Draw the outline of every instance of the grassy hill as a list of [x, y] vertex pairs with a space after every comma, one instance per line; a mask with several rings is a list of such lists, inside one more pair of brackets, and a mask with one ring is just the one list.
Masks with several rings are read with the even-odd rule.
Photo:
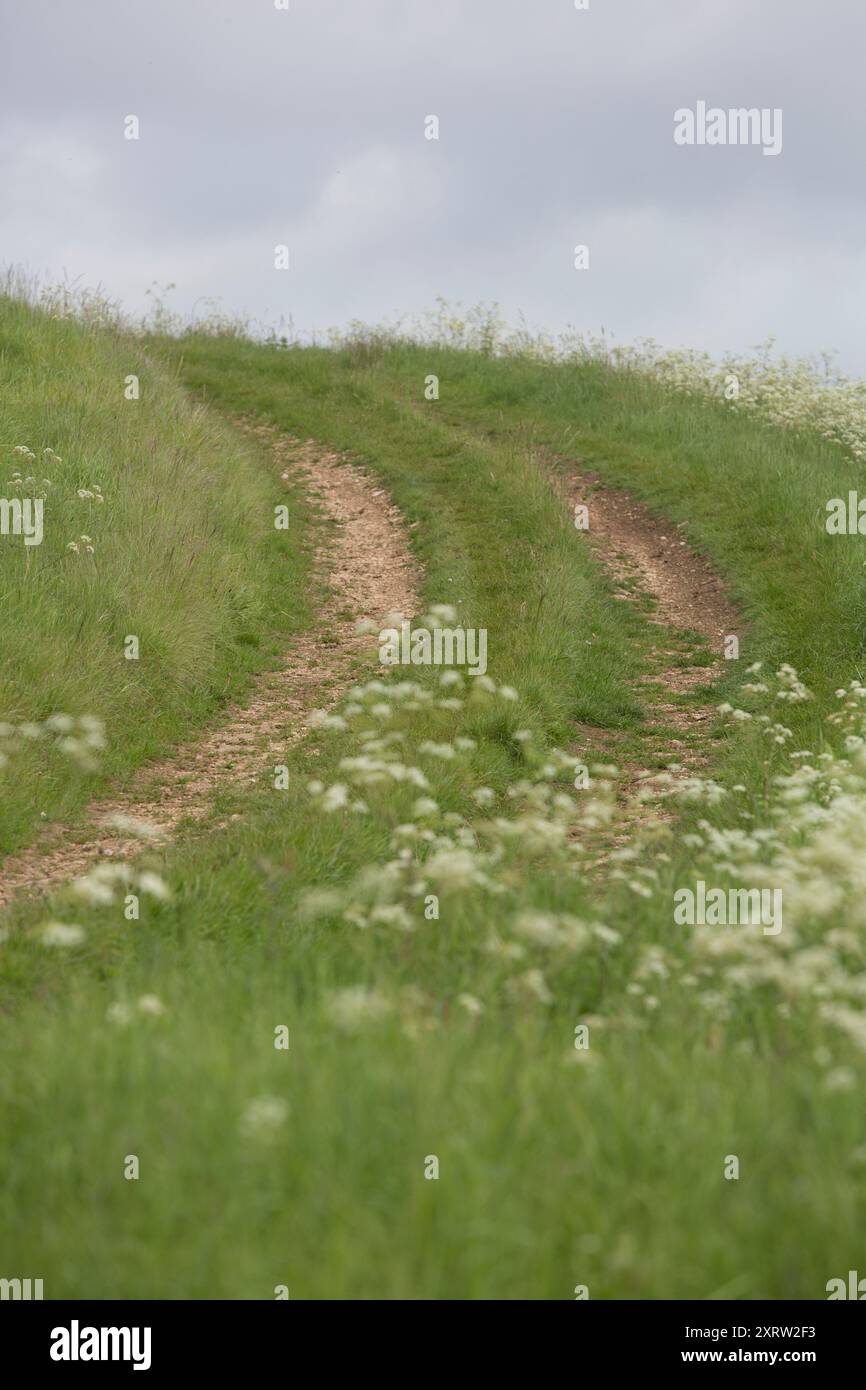
[[[51, 445], [65, 461], [51, 495], [86, 478], [102, 483], [112, 527], [103, 582], [92, 586], [75, 684], [32, 693], [50, 649], [24, 681], [22, 648], [4, 662], [4, 704], [41, 718], [57, 707], [99, 715], [133, 751], [103, 765], [114, 776], [212, 710], [223, 688], [273, 651], [272, 636], [303, 622], [310, 515], [300, 508], [291, 551], [274, 553], [269, 468], [229, 423], [247, 415], [359, 459], [403, 510], [424, 575], [422, 598], [489, 632], [489, 686], [442, 685], [436, 667], [384, 673], [373, 662], [334, 720], [285, 753], [289, 791], [277, 790], [267, 764], [256, 787], [226, 787], [208, 833], [182, 836], [151, 860], [172, 891], [131, 925], [116, 902], [51, 906], [84, 935], [66, 951], [43, 945], [44, 905], [15, 906], [0, 953], [0, 1125], [15, 1138], [0, 1157], [0, 1214], [8, 1266], [42, 1273], [47, 1296], [272, 1298], [285, 1285], [293, 1298], [572, 1298], [583, 1285], [594, 1298], [823, 1298], [826, 1280], [857, 1266], [864, 1228], [862, 1122], [864, 941], [859, 885], [864, 788], [856, 694], [836, 696], [861, 670], [862, 539], [825, 536], [823, 502], [855, 485], [857, 466], [843, 446], [668, 387], [644, 373], [585, 360], [558, 364], [372, 338], [329, 349], [282, 348], [204, 334], [135, 342], [52, 323], [12, 304], [1, 311], [16, 347], [3, 362], [19, 398], [7, 444]], [[574, 762], [588, 742], [599, 759], [624, 745], [653, 772], [666, 762], [666, 732], [650, 687], [655, 637], [647, 612], [618, 600], [611, 579], [572, 522], [555, 484], [573, 457], [668, 513], [723, 573], [743, 610], [742, 655], [700, 699], [726, 700], [751, 718], [713, 721], [701, 744], [702, 770], [671, 822], [651, 816], [634, 845], [618, 837], [614, 774], [596, 768], [589, 793], [574, 793]], [[673, 892], [701, 877], [724, 883], [784, 883], [785, 931], [736, 942], [674, 925]], [[38, 562], [54, 578], [45, 600], [29, 596], [19, 554], [2, 551], [17, 626], [68, 622], [85, 601], [48, 549]], [[161, 658], [128, 697], [110, 664], [134, 594], [143, 631], [162, 634]], [[121, 382], [137, 365], [150, 393], [125, 404]], [[16, 835], [36, 802], [24, 763]], [[782, 660], [796, 665], [812, 696], [775, 671]], [[58, 379], [49, 424], [37, 381]], [[173, 576], [171, 557], [194, 570], [186, 587]], [[424, 398], [428, 376], [439, 377], [439, 400]]]

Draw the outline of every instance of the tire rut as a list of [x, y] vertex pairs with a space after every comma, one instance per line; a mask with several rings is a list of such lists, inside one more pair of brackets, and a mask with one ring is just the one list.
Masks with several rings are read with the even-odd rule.
[[90, 805], [80, 826], [54, 825], [46, 828], [33, 845], [7, 858], [0, 866], [0, 908], [19, 897], [44, 894], [84, 872], [99, 858], [131, 858], [142, 851], [142, 839], [124, 827], [109, 824], [117, 817], [150, 824], [157, 838], [168, 839], [182, 820], [204, 821], [210, 814], [215, 793], [224, 783], [254, 783], [279, 755], [306, 735], [314, 710], [333, 706], [354, 679], [357, 663], [369, 660], [369, 639], [354, 631], [358, 619], [380, 620], [395, 610], [409, 616], [417, 612], [420, 571], [410, 552], [407, 525], [385, 491], [355, 463], [308, 440], [302, 441], [259, 423], [243, 421], [243, 426], [268, 448], [283, 479], [300, 478], [308, 494], [332, 524], [330, 539], [315, 545], [314, 582], [326, 589], [312, 629], [295, 638], [280, 669], [257, 676], [248, 702], [231, 708], [219, 724], [164, 758], [139, 770], [128, 792]]
[[[713, 706], [683, 699], [719, 677], [726, 637], [743, 635], [744, 623], [721, 578], [681, 535], [682, 527], [657, 513], [626, 490], [607, 485], [593, 471], [575, 471], [574, 461], [555, 456], [558, 467], [556, 481], [570, 508], [585, 505], [590, 518], [586, 533], [594, 552], [617, 586], [616, 598], [638, 605], [649, 598], [654, 606], [645, 616], [660, 632], [648, 655], [654, 669], [635, 681], [636, 693], [646, 705], [651, 721], [640, 732], [653, 740], [653, 762], [667, 757], [677, 779], [701, 775], [709, 758], [693, 746], [716, 715]], [[605, 836], [606, 846], [623, 844], [650, 821], [669, 821], [673, 815], [663, 806], [646, 804], [637, 797], [654, 773], [646, 765], [616, 758], [616, 739], [606, 730], [581, 723], [582, 755], [617, 763], [620, 776], [618, 791], [620, 815], [612, 835]], [[709, 662], [688, 665], [674, 643], [684, 632], [698, 635], [709, 652]], [[660, 695], [647, 700], [653, 686], [663, 687]]]

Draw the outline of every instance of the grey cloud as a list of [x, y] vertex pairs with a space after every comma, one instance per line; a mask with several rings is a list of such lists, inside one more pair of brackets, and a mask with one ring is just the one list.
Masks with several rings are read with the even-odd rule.
[[[774, 331], [786, 350], [805, 352], [836, 346], [847, 369], [866, 373], [859, 326], [866, 303], [862, 233], [866, 196], [858, 170], [866, 119], [858, 94], [866, 17], [850, 0], [732, 0], [724, 6], [688, 0], [592, 0], [589, 12], [577, 12], [568, 0], [292, 0], [289, 13], [241, 0], [95, 0], [77, 6], [1, 1], [0, 24], [13, 63], [2, 94], [0, 256], [56, 278], [64, 271], [102, 285], [137, 311], [152, 280], [175, 280], [180, 309], [204, 295], [220, 296], [225, 308], [273, 318], [289, 314], [304, 328], [425, 308], [438, 293], [468, 302], [491, 298], [542, 327], [608, 328], [624, 339], [640, 334], [711, 349], [741, 348]], [[673, 111], [702, 99], [719, 106], [782, 107], [785, 148], [776, 160], [753, 148], [679, 148], [672, 141]], [[591, 245], [591, 271], [575, 272], [571, 250], [578, 241]], [[132, 112], [142, 119], [141, 140], [123, 141], [122, 118]], [[291, 245], [292, 270], [273, 271], [273, 246]], [[434, 112], [442, 122], [439, 142], [423, 140], [423, 118]]]

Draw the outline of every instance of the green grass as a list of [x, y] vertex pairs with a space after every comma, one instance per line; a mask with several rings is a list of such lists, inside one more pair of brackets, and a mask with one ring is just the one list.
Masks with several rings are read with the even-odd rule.
[[[413, 930], [349, 924], [335, 908], [312, 920], [299, 906], [306, 889], [344, 889], [364, 869], [379, 877], [393, 828], [412, 819], [416, 787], [369, 790], [369, 815], [322, 814], [304, 790], [312, 774], [330, 784], [357, 743], [352, 731], [316, 734], [287, 754], [291, 791], [276, 792], [265, 768], [255, 789], [225, 788], [216, 809], [238, 821], [181, 842], [155, 861], [175, 890], [172, 903], [148, 905], [139, 924], [125, 923], [119, 906], [55, 911], [88, 929], [84, 946], [53, 956], [31, 934], [45, 910], [17, 907], [2, 952], [0, 1126], [16, 1140], [0, 1156], [4, 1272], [44, 1277], [47, 1296], [271, 1298], [281, 1284], [296, 1298], [569, 1299], [585, 1283], [592, 1298], [823, 1298], [826, 1280], [858, 1265], [866, 1215], [859, 1102], [864, 1063], [796, 997], [782, 1010], [771, 987], [729, 992], [724, 1013], [683, 984], [690, 948], [671, 925], [671, 889], [695, 877], [695, 858], [681, 835], [711, 810], [692, 809], [648, 851], [661, 876], [650, 898], [636, 897], [620, 879], [568, 873], [559, 855], [513, 843], [494, 872], [504, 892], [442, 890], [439, 921], [425, 921], [419, 902]], [[501, 815], [515, 812], [505, 795], [551, 741], [575, 747], [574, 720], [638, 748], [655, 737], [629, 682], [650, 667], [651, 632], [643, 615], [618, 601], [530, 451], [573, 452], [679, 518], [729, 577], [750, 616], [749, 658], [798, 660], [821, 694], [797, 728], [814, 731], [826, 689], [857, 669], [862, 620], [849, 609], [861, 577], [845, 546], [823, 550], [813, 533], [816, 457], [840, 490], [848, 465], [834, 452], [591, 367], [561, 369], [404, 347], [388, 352], [277, 351], [233, 339], [150, 343], [153, 358], [174, 362], [196, 399], [227, 413], [250, 413], [362, 459], [385, 482], [411, 524], [427, 601], [454, 603], [465, 625], [488, 627], [491, 676], [518, 689], [521, 701], [471, 700], [460, 710], [394, 716], [407, 761], [422, 764], [441, 809], [479, 822], [471, 789], [491, 786]], [[570, 914], [618, 930], [618, 941], [594, 934], [578, 952], [529, 944], [518, 964], [486, 949], [522, 909]], [[746, 780], [757, 812], [766, 768], [751, 741], [720, 734], [712, 771]], [[350, 1029], [334, 1023], [333, 990], [365, 987], [388, 1009]], [[289, 1113], [273, 1133], [245, 1134], [242, 1118], [253, 1098], [282, 1099]], [[111, 1024], [106, 1008], [156, 993], [166, 1012]], [[752, 489], [774, 550], [743, 526], [742, 487], [760, 463]], [[423, 755], [418, 744], [471, 735], [477, 746], [448, 763]], [[826, 1091], [820, 1048], [855, 1074], [854, 1091]], [[670, 971], [631, 994], [650, 945], [663, 946]], [[545, 1005], [519, 984], [524, 969], [542, 970], [553, 997]], [[443, 399], [423, 402], [424, 375], [439, 370]], [[808, 536], [825, 561], [802, 578]], [[575, 1053], [574, 1028], [589, 1022], [589, 1055]], [[290, 1050], [274, 1049], [274, 1028], [290, 1028]], [[128, 1154], [140, 1159], [139, 1181], [123, 1179]], [[722, 1176], [729, 1154], [740, 1157], [739, 1181]], [[458, 1000], [466, 992], [484, 1005], [476, 1018]], [[423, 1176], [429, 1155], [439, 1157], [439, 1181]], [[432, 690], [437, 671], [410, 674]], [[207, 414], [215, 439], [233, 438]]]
[[[4, 405], [0, 434], [0, 496], [13, 497], [13, 472], [47, 479], [43, 544], [26, 547], [21, 536], [0, 535], [0, 718], [15, 725], [56, 715], [101, 717], [111, 734], [100, 777], [70, 776], [68, 763], [49, 738], [18, 744], [0, 798], [0, 849], [9, 850], [30, 837], [41, 813], [66, 817], [102, 786], [123, 779], [145, 760], [186, 736], [243, 686], [250, 671], [272, 658], [279, 637], [296, 629], [304, 617], [303, 586], [306, 562], [295, 532], [276, 532], [272, 506], [285, 498], [285, 488], [246, 437], [195, 406], [141, 343], [50, 316], [12, 298], [0, 298], [0, 384]], [[139, 400], [125, 399], [125, 383], [131, 374], [139, 377]], [[128, 636], [138, 638], [139, 658], [126, 658]], [[77, 496], [101, 487], [104, 503]], [[31, 448], [35, 462], [13, 452], [20, 444]], [[92, 539], [92, 554], [86, 552], [82, 533]]]
[[824, 525], [827, 498], [844, 496], [860, 482], [860, 467], [840, 450], [815, 435], [763, 426], [755, 418], [733, 412], [727, 404], [671, 392], [636, 371], [614, 371], [600, 363], [548, 364], [480, 357], [457, 351], [408, 349], [394, 354], [391, 374], [406, 394], [421, 399], [422, 370], [440, 376], [440, 400], [429, 407], [456, 429], [483, 430], [488, 438], [523, 438], [527, 448], [553, 452], [562, 468], [570, 457], [601, 471], [606, 481], [625, 486], [676, 522], [683, 522], [689, 539], [723, 572], [753, 632], [741, 646], [744, 664], [755, 658], [791, 662], [811, 681], [825, 688], [850, 669], [862, 672], [866, 630], [866, 541], [827, 535]]

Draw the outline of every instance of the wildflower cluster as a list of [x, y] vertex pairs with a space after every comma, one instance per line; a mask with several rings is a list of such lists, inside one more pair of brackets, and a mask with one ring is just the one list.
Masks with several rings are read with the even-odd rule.
[[[783, 713], [812, 696], [790, 665], [768, 673], [750, 666], [736, 702], [719, 708], [739, 737], [756, 738], [763, 747], [769, 785], [757, 819], [742, 799], [743, 788], [685, 772], [675, 764], [644, 779], [643, 798], [676, 798], [712, 811], [679, 839], [692, 873], [711, 881], [778, 890], [784, 903], [784, 926], [776, 936], [738, 926], [675, 928], [670, 893], [674, 845], [659, 843], [655, 827], [605, 854], [608, 888], [586, 880], [593, 847], [612, 821], [617, 769], [593, 764], [588, 787], [575, 796], [571, 788], [576, 759], [560, 750], [543, 750], [530, 729], [512, 728], [509, 736], [522, 771], [502, 790], [483, 784], [474, 771], [476, 740], [461, 735], [443, 736], [436, 723], [451, 723], [452, 710], [441, 706], [443, 688], [463, 712], [485, 701], [494, 709], [510, 706], [493, 680], [468, 680], [450, 671], [436, 686], [376, 681], [355, 688], [339, 713], [320, 716], [320, 726], [358, 741], [340, 761], [338, 781], [310, 783], [311, 801], [323, 816], [368, 815], [388, 831], [389, 853], [339, 888], [309, 889], [298, 902], [299, 916], [319, 922], [344, 921], [373, 938], [461, 928], [470, 934], [472, 966], [451, 1004], [466, 1019], [480, 1018], [495, 999], [516, 1007], [548, 1009], [573, 987], [573, 980], [615, 960], [621, 987], [608, 993], [613, 1018], [626, 1027], [645, 1026], [666, 1001], [692, 997], [711, 1027], [741, 1026], [756, 995], [768, 1001], [781, 1026], [800, 1027], [813, 1039], [830, 1088], [842, 1088], [839, 1048], [866, 1045], [866, 687], [855, 681], [842, 690], [821, 751], [795, 749]], [[413, 987], [387, 995], [375, 984], [355, 984], [334, 992], [327, 1005], [333, 1022], [344, 1031], [394, 1024], [410, 1036], [429, 1026], [433, 1004]], [[595, 902], [614, 902], [618, 885], [639, 900], [658, 929], [651, 942], [609, 925]], [[580, 908], [551, 908], [556, 897]]]
[[127, 1027], [135, 1021], [136, 1017], [153, 1018], [161, 1017], [165, 1012], [165, 1008], [159, 997], [153, 994], [146, 994], [139, 997], [134, 1005], [124, 1001], [116, 1001], [110, 1005], [106, 1011], [106, 1017], [107, 1021], [119, 1027]]
[[159, 901], [169, 901], [172, 895], [169, 887], [161, 876], [152, 870], [127, 863], [118, 861], [98, 864], [82, 876], [73, 881], [69, 890], [71, 895], [93, 906], [111, 905], [117, 901], [118, 895], [133, 892], [140, 895], [148, 895]]
[[[53, 484], [49, 477], [38, 478], [34, 472], [23, 474], [20, 467], [14, 470], [7, 482], [7, 487], [24, 497], [45, 500]], [[104, 505], [105, 499], [100, 484], [94, 482], [86, 486], [77, 487], [76, 494], [78, 499], [97, 505]], [[93, 539], [89, 534], [81, 533], [77, 538], [66, 544], [66, 551], [75, 554], [93, 554], [95, 550]], [[13, 453], [23, 460], [22, 467], [29, 467], [37, 462], [37, 455], [26, 443], [14, 447]], [[49, 447], [41, 451], [42, 468], [63, 464], [63, 458]]]
[[828, 353], [811, 359], [773, 355], [773, 338], [758, 345], [750, 356], [729, 354], [717, 361], [707, 353], [694, 350], [667, 350], [650, 337], [629, 344], [615, 344], [607, 336], [568, 331], [558, 335], [507, 325], [496, 303], [464, 307], [458, 302], [452, 305], [440, 297], [432, 311], [373, 327], [354, 321], [345, 333], [331, 333], [331, 345], [357, 351], [366, 344], [420, 343], [478, 351], [489, 355], [522, 357], [542, 362], [602, 362], [614, 368], [645, 374], [675, 391], [693, 393], [726, 402], [731, 410], [753, 413], [781, 427], [808, 430], [837, 445], [861, 462], [866, 456], [866, 383], [839, 372]]
[[[701, 818], [695, 831], [682, 838], [692, 858], [692, 869], [715, 883], [722, 881], [777, 891], [784, 906], [784, 927], [774, 936], [736, 926], [689, 928], [684, 954], [681, 941], [643, 947], [627, 992], [645, 1005], [664, 988], [691, 991], [697, 1004], [722, 1024], [745, 1012], [750, 995], [769, 997], [781, 1019], [801, 1024], [807, 1037], [827, 1029], [866, 1051], [866, 687], [856, 680], [837, 692], [839, 707], [830, 717], [822, 751], [787, 749], [792, 735], [770, 713], [776, 703], [798, 703], [811, 697], [794, 670], [786, 665], [771, 677], [742, 686], [743, 704], [761, 700], [767, 708], [744, 712], [773, 744], [782, 746], [783, 766], [773, 775], [760, 824], [751, 825], [752, 815], [737, 809], [736, 797], [728, 794], [728, 823], [720, 825]], [[834, 1049], [822, 1044], [815, 1052], [828, 1068], [834, 1060]], [[705, 800], [711, 807], [719, 804], [717, 784], [707, 783]], [[674, 778], [673, 793], [695, 798], [696, 787], [678, 787]], [[721, 712], [734, 719], [740, 710], [725, 704]], [[632, 847], [623, 857], [640, 852]]]
[[[16, 468], [7, 482], [8, 487], [24, 496], [44, 499], [53, 484], [48, 477], [37, 478], [34, 473], [22, 474], [20, 468]], [[37, 462], [37, 455], [26, 445], [19, 445], [14, 448], [13, 452], [25, 461], [24, 466], [29, 466]], [[49, 447], [42, 450], [43, 468], [62, 463], [62, 459]]]
[[[485, 675], [470, 678], [450, 669], [434, 684], [373, 680], [352, 690], [340, 712], [317, 716], [320, 729], [352, 734], [358, 746], [339, 760], [336, 782], [311, 781], [308, 788], [314, 807], [324, 815], [365, 815], [388, 827], [390, 857], [365, 867], [343, 888], [308, 889], [297, 904], [304, 920], [342, 920], [365, 932], [409, 933], [434, 930], [441, 913], [450, 921], [475, 905], [488, 926], [480, 946], [491, 988], [510, 998], [547, 1006], [554, 997], [543, 967], [603, 940], [609, 948], [619, 941], [618, 932], [571, 914], [530, 909], [525, 901], [528, 866], [543, 875], [577, 878], [586, 857], [585, 839], [612, 819], [616, 768], [594, 767], [590, 788], [575, 797], [572, 786], [579, 759], [561, 750], [538, 748], [532, 730], [516, 728], [510, 734], [515, 759], [524, 772], [501, 792], [478, 782], [473, 766], [478, 740], [461, 734], [447, 736], [456, 713], [513, 712], [518, 693]], [[418, 1026], [419, 1011], [402, 996], [386, 999], [376, 988], [353, 986], [334, 995], [332, 1017], [343, 1029], [396, 1016], [406, 1032]], [[470, 1017], [484, 1011], [477, 993], [462, 992], [455, 1002]], [[436, 791], [439, 787], [463, 809], [443, 809]]]
[[91, 537], [85, 534], [81, 534], [76, 541], [69, 542], [66, 547], [67, 551], [77, 554], [94, 554], [94, 548]]
[[17, 751], [41, 742], [74, 761], [82, 771], [94, 772], [98, 765], [94, 755], [105, 748], [104, 724], [98, 717], [87, 715], [77, 717], [55, 713], [42, 722], [26, 721], [20, 723], [0, 722], [0, 769], [7, 764]]

